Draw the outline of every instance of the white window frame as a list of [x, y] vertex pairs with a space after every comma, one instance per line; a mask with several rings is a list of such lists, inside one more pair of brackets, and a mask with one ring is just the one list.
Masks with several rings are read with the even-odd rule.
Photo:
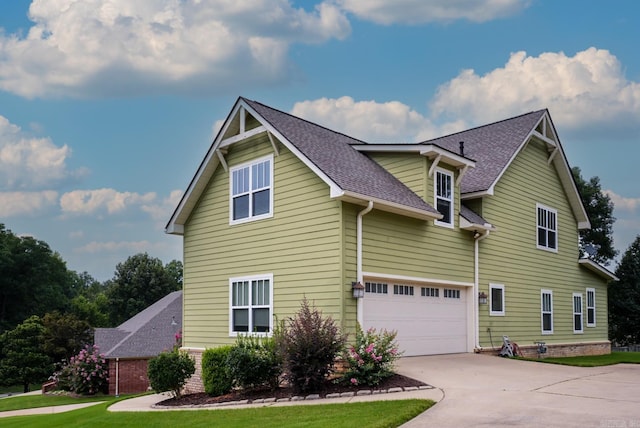
[[[572, 293], [572, 311], [573, 315], [572, 319], [573, 331], [574, 334], [582, 334], [584, 331], [584, 318], [583, 301], [583, 297], [582, 293]], [[580, 316], [580, 329], [576, 329], [576, 316]], [[579, 299], [579, 308], [576, 304], [576, 299]]]
[[[596, 294], [595, 288], [587, 288], [586, 291], [586, 327], [596, 327]], [[590, 318], [589, 314], [591, 310], [593, 314], [592, 321], [593, 322], [589, 322]], [[591, 299], [590, 297], [591, 294]]]
[[[229, 221], [231, 225], [244, 223], [273, 217], [274, 159], [272, 154], [260, 158], [231, 167], [229, 171], [229, 180], [230, 184], [229, 197]], [[268, 212], [261, 214], [253, 215], [253, 196], [257, 193], [265, 190], [269, 190], [269, 207]], [[255, 187], [253, 178], [254, 172], [254, 167], [268, 161], [269, 163], [269, 176], [268, 174], [269, 184]], [[236, 219], [234, 219], [234, 199], [243, 196], [248, 196], [249, 203], [248, 212], [248, 216]], [[244, 169], [248, 169], [248, 190], [241, 190], [236, 188], [236, 172]]]
[[[553, 312], [553, 291], [551, 290], [542, 289], [541, 292], [541, 335], [550, 335], [554, 333], [553, 324], [554, 319]], [[544, 315], [547, 314], [550, 316], [550, 330], [544, 330]], [[545, 310], [544, 297], [545, 295], [549, 295], [549, 300], [550, 306], [549, 310]]]
[[[558, 214], [557, 210], [539, 203], [536, 203], [536, 247], [539, 249], [556, 253], [558, 252], [559, 233], [558, 232]], [[539, 237], [540, 229], [544, 230], [546, 243], [541, 246]], [[554, 232], [554, 245], [553, 247], [549, 245], [549, 232]], [[552, 225], [549, 225], [550, 221], [549, 214], [553, 214]], [[540, 217], [541, 212], [544, 213], [544, 219]]]
[[[444, 227], [453, 228], [454, 226], [454, 209], [455, 195], [454, 174], [450, 171], [440, 168], [436, 168], [434, 176], [434, 204], [437, 211], [438, 201], [440, 199], [449, 202], [450, 206], [449, 211], [449, 215], [450, 223], [442, 220], [435, 220], [434, 224]], [[438, 195], [438, 184], [440, 179], [440, 175], [447, 177], [450, 188], [450, 194], [448, 198], [446, 195]]]
[[[505, 287], [503, 284], [499, 284], [489, 283], [489, 302], [490, 316], [505, 316]], [[501, 299], [500, 304], [502, 309], [498, 311], [493, 311], [493, 289], [497, 290], [501, 290]]]
[[[229, 336], [235, 337], [239, 334], [262, 336], [270, 336], [273, 331], [273, 273], [238, 277], [229, 278]], [[254, 303], [253, 294], [253, 281], [268, 280], [269, 282], [268, 304], [258, 304]], [[269, 327], [268, 332], [254, 332], [253, 309], [265, 309], [269, 308]], [[234, 283], [249, 282], [247, 305], [233, 305], [233, 291]], [[234, 309], [248, 309], [248, 332], [234, 331]]]

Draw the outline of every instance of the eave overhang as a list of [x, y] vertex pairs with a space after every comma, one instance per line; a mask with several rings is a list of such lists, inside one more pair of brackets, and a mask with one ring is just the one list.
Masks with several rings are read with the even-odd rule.
[[370, 200], [374, 203], [374, 208], [379, 210], [426, 221], [431, 220], [438, 220], [443, 218], [442, 214], [428, 211], [391, 202], [365, 195], [347, 191], [341, 191], [331, 194], [331, 197], [342, 201], [359, 205], [366, 206]]
[[352, 145], [353, 148], [360, 152], [377, 153], [416, 153], [434, 160], [439, 157], [441, 161], [456, 168], [461, 169], [465, 167], [475, 167], [476, 162], [473, 160], [433, 144], [364, 144], [360, 145]]
[[488, 223], [481, 223], [483, 224], [471, 222], [461, 215], [459, 215], [459, 225], [460, 229], [470, 231], [496, 231], [496, 228], [492, 224]]
[[584, 258], [578, 260], [578, 264], [593, 272], [610, 281], [619, 281], [618, 277], [603, 266], [597, 263], [590, 259]]

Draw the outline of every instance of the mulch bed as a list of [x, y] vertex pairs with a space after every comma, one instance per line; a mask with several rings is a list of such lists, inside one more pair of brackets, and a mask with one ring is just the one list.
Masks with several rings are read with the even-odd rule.
[[[248, 390], [237, 390], [221, 396], [211, 397], [204, 393], [200, 393], [184, 395], [179, 398], [172, 398], [156, 404], [163, 406], [189, 406], [215, 404], [234, 401], [247, 400], [251, 402], [255, 400], [271, 398], [282, 399], [303, 395], [295, 393], [294, 389], [289, 386], [282, 386], [274, 390], [268, 388]], [[350, 392], [356, 392], [367, 389], [372, 390], [385, 390], [400, 387], [404, 388], [411, 387], [428, 386], [425, 383], [399, 374], [394, 374], [373, 388], [353, 385], [344, 383], [337, 384], [331, 381], [326, 382], [321, 390], [312, 392], [322, 398], [328, 394]]]

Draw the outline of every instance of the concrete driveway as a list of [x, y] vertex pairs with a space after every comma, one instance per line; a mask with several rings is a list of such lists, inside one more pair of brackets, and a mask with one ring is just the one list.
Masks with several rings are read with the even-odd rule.
[[625, 364], [594, 368], [581, 368], [514, 360], [491, 356], [471, 354], [449, 355], [401, 358], [397, 365], [397, 372], [424, 381], [442, 390], [444, 398], [436, 405], [402, 427], [493, 427], [497, 426], [554, 427], [640, 428], [640, 365]]

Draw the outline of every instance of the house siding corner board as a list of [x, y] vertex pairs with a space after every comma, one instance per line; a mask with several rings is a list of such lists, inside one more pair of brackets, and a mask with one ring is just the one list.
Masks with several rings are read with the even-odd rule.
[[[504, 284], [505, 301], [504, 316], [489, 316], [489, 305], [480, 306], [480, 343], [482, 347], [500, 347], [504, 334], [521, 346], [531, 345], [535, 342], [560, 343], [607, 341], [606, 302], [606, 282], [578, 266], [578, 232], [576, 222], [554, 166], [547, 163], [548, 153], [541, 143], [532, 140], [513, 162], [496, 186], [494, 196], [485, 198], [483, 202], [483, 215], [496, 225], [497, 231], [480, 244], [480, 268], [479, 289], [489, 294], [489, 283]], [[557, 210], [557, 252], [537, 248], [537, 235], [536, 204], [542, 204]], [[587, 287], [596, 288], [596, 307], [603, 309], [596, 313], [597, 318], [596, 327], [586, 327], [586, 307], [583, 302], [584, 329], [580, 335], [573, 332], [573, 293], [582, 293], [584, 302]], [[542, 334], [541, 319], [541, 293], [543, 289], [552, 291], [553, 307], [553, 334]]]
[[[279, 145], [280, 156], [274, 156], [273, 217], [234, 225], [229, 225], [229, 174], [222, 167], [218, 168], [185, 227], [184, 239], [185, 267], [183, 344], [188, 347], [207, 348], [232, 343], [235, 339], [229, 335], [229, 278], [273, 273], [273, 312], [281, 319], [296, 312], [304, 295], [324, 312], [341, 321], [343, 313], [340, 291], [343, 279], [340, 249], [342, 234], [338, 226], [340, 221], [340, 202], [329, 199], [329, 189], [319, 178], [282, 145]], [[274, 153], [267, 136], [261, 135], [231, 146], [225, 158], [230, 167]]]

